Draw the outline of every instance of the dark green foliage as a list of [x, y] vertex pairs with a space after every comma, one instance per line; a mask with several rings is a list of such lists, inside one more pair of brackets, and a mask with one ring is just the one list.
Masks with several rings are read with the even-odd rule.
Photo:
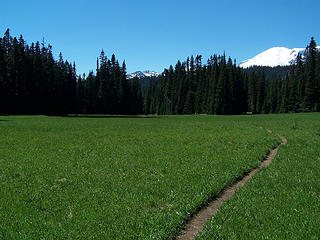
[[281, 77], [285, 77], [288, 72], [289, 74], [291, 67], [289, 66], [278, 66], [274, 67], [264, 66], [253, 66], [242, 70], [245, 72], [249, 74], [251, 72], [259, 72], [263, 71], [265, 75], [266, 80], [269, 80], [274, 79], [280, 76]]
[[280, 112], [283, 113], [287, 113], [288, 111], [288, 99], [289, 95], [288, 90], [289, 80], [289, 76], [287, 75], [282, 84], [281, 93], [282, 98], [281, 99]]
[[75, 69], [75, 65], [62, 60], [62, 54], [60, 54], [60, 58], [58, 62], [53, 59], [52, 52], [52, 48], [49, 44], [46, 48], [43, 42], [41, 45], [39, 42], [33, 43], [29, 47], [20, 35], [19, 40], [11, 37], [8, 29], [2, 39], [0, 37], [0, 67], [1, 71], [0, 75], [0, 83], [1, 101], [0, 112], [8, 114], [62, 114], [75, 111], [76, 97], [76, 85], [77, 79]]
[[97, 113], [120, 114], [136, 114], [142, 112], [141, 91], [137, 82], [127, 81], [126, 76], [126, 66], [124, 62], [121, 67], [113, 54], [109, 61], [102, 51], [98, 62], [96, 76], [92, 72], [86, 77], [77, 76], [75, 63], [71, 63], [63, 60], [62, 54], [60, 52], [58, 62], [53, 58], [51, 45], [45, 46], [43, 41], [40, 45], [39, 41], [28, 46], [20, 35], [19, 39], [11, 37], [8, 29], [0, 40], [0, 114], [37, 114], [60, 115], [71, 113]]
[[309, 46], [307, 47], [305, 56], [298, 55], [296, 64], [289, 67], [254, 67], [247, 69], [241, 69], [237, 67], [230, 58], [226, 61], [225, 55], [221, 56], [214, 55], [207, 61], [207, 65], [202, 65], [202, 58], [200, 54], [195, 58], [192, 56], [182, 63], [179, 60], [174, 70], [172, 66], [162, 74], [156, 82], [152, 82], [150, 86], [146, 88], [148, 92], [144, 94], [144, 109], [145, 113], [170, 114], [195, 114], [199, 113], [214, 114], [238, 114], [249, 112], [256, 114], [261, 113], [297, 112], [312, 111], [320, 111], [320, 67], [319, 52], [316, 47], [314, 39], [312, 38]]
[[286, 75], [285, 79], [281, 83], [281, 101], [279, 111], [282, 112], [300, 112], [319, 111], [320, 101], [320, 90], [319, 86], [320, 72], [320, 67], [319, 52], [316, 47], [316, 43], [312, 37], [310, 44], [307, 46], [304, 57], [298, 56], [296, 64], [292, 66], [290, 72]]
[[194, 107], [195, 97], [194, 93], [190, 90], [189, 90], [186, 96], [186, 98], [183, 111], [184, 114], [193, 114], [194, 112]]
[[[174, 69], [171, 65], [168, 71], [167, 68], [162, 75], [157, 81], [151, 82], [144, 94], [144, 109], [146, 114], [203, 114], [237, 114], [245, 112], [247, 109], [246, 103], [245, 76], [237, 66], [229, 59], [227, 63], [224, 55], [220, 56], [215, 55], [210, 57], [206, 65], [202, 65], [202, 55], [197, 55], [194, 61], [193, 55], [182, 63], [178, 61]], [[153, 107], [155, 105], [158, 107]]]
[[278, 112], [278, 106], [280, 106], [281, 102], [280, 95], [281, 97], [280, 91], [281, 79], [279, 76], [278, 78], [272, 79], [271, 80], [267, 82], [266, 89], [266, 96], [263, 108], [263, 113], [274, 113]]
[[313, 111], [317, 107], [316, 98], [317, 93], [316, 90], [316, 77], [317, 73], [315, 72], [316, 68], [319, 63], [319, 54], [316, 48], [316, 44], [313, 38], [312, 38], [310, 43], [306, 50], [307, 57], [306, 66], [307, 73], [306, 78], [305, 101], [305, 106], [307, 110]]
[[254, 113], [256, 109], [256, 104], [257, 94], [256, 83], [255, 78], [256, 80], [255, 72], [251, 72], [249, 75], [248, 79], [248, 83], [247, 87], [248, 91], [248, 111]]
[[0, 114], [37, 114], [60, 115], [71, 113], [132, 114], [239, 114], [250, 112], [255, 114], [266, 113], [320, 111], [320, 55], [313, 37], [303, 56], [298, 55], [296, 64], [289, 67], [253, 67], [245, 70], [238, 67], [229, 57], [226, 61], [225, 54], [221, 56], [213, 55], [208, 59], [207, 64], [202, 64], [202, 55], [192, 56], [184, 62], [178, 61], [175, 67], [171, 66], [163, 71], [162, 76], [145, 80], [137, 79], [127, 80], [125, 61], [121, 66], [113, 53], [109, 60], [103, 50], [97, 60], [96, 74], [90, 72], [87, 77], [83, 76], [77, 76], [75, 64], [64, 60], [61, 52], [57, 61], [53, 58], [51, 45], [45, 46], [44, 42], [33, 43], [29, 46], [20, 35], [19, 39], [11, 37], [8, 29], [0, 40]]

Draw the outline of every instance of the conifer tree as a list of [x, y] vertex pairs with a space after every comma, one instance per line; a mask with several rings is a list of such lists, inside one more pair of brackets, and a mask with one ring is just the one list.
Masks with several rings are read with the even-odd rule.
[[248, 80], [248, 111], [254, 113], [255, 113], [256, 109], [257, 96], [256, 85], [256, 77], [255, 72], [252, 71], [249, 75]]
[[307, 76], [305, 90], [305, 97], [304, 99], [306, 110], [311, 111], [313, 111], [315, 102], [314, 101], [316, 97], [316, 91], [315, 87], [316, 75], [315, 71], [316, 69], [316, 61], [317, 53], [316, 44], [314, 38], [312, 37], [309, 45], [306, 50], [307, 59], [306, 64]]
[[262, 111], [263, 106], [265, 98], [265, 78], [264, 73], [263, 71], [259, 73], [259, 76], [257, 82], [257, 97], [256, 108], [255, 112], [257, 113], [261, 113]]
[[183, 111], [184, 114], [193, 114], [194, 112], [194, 106], [195, 98], [194, 93], [190, 90], [189, 90], [186, 96], [186, 98]]
[[215, 104], [214, 108], [215, 110], [215, 114], [225, 114], [226, 112], [226, 89], [227, 73], [226, 68], [224, 63], [222, 63], [222, 68], [220, 72], [219, 77], [217, 84], [215, 96]]
[[[80, 112], [87, 113], [130, 114], [146, 113], [171, 114], [188, 114], [199, 113], [222, 114], [238, 114], [249, 111], [255, 113], [295, 112], [302, 111], [320, 111], [320, 55], [313, 37], [307, 47], [304, 57], [298, 55], [296, 63], [284, 78], [276, 75], [285, 73], [287, 68], [253, 68], [247, 71], [241, 70], [229, 57], [227, 63], [225, 55], [220, 56], [214, 55], [209, 58], [206, 64], [202, 65], [202, 56], [190, 57], [184, 62], [178, 61], [174, 69], [171, 65], [160, 77], [151, 80], [146, 86], [142, 88], [138, 79], [127, 80], [125, 61], [121, 67], [114, 54], [108, 59], [102, 50], [97, 62], [96, 74], [90, 72], [87, 77], [77, 76], [75, 64], [64, 60], [61, 52], [57, 61], [53, 58], [51, 45], [46, 46], [44, 41], [28, 44], [24, 40], [22, 35], [18, 38], [10, 36], [9, 28], [0, 40], [0, 113], [13, 114], [64, 114]], [[269, 74], [265, 74], [259, 69], [265, 69]]]
[[283, 113], [287, 113], [288, 111], [288, 100], [289, 94], [288, 90], [289, 78], [288, 74], [287, 74], [285, 79], [282, 84], [281, 94], [282, 98], [281, 99], [280, 112]]

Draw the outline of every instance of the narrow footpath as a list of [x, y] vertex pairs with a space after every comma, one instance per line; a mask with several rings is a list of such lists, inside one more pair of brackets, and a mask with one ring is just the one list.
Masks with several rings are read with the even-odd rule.
[[[191, 240], [195, 239], [198, 234], [214, 214], [216, 214], [223, 202], [231, 198], [236, 191], [245, 185], [245, 183], [253, 177], [260, 169], [268, 166], [272, 161], [276, 155], [278, 150], [280, 146], [286, 144], [287, 142], [286, 138], [279, 136], [282, 141], [277, 147], [269, 151], [269, 152], [265, 159], [261, 163], [260, 165], [248, 173], [241, 179], [223, 191], [221, 193], [219, 197], [215, 199], [206, 207], [199, 211], [196, 215], [192, 217], [187, 225], [185, 230], [177, 238], [177, 240]], [[272, 132], [269, 129], [268, 132]]]

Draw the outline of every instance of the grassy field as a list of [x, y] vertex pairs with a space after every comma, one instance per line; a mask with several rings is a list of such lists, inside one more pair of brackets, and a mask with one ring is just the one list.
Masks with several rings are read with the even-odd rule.
[[0, 239], [165, 239], [174, 237], [185, 220], [211, 197], [219, 193], [222, 188], [234, 181], [246, 171], [259, 164], [268, 150], [280, 141], [277, 137], [268, 133], [262, 125], [253, 117], [177, 116], [150, 119], [102, 118], [67, 118], [36, 116], [0, 117]]
[[[319, 147], [319, 114], [303, 114], [301, 115], [221, 116], [175, 116], [155, 118], [74, 118], [31, 116], [14, 116], [0, 117], [0, 239], [169, 239], [174, 237], [187, 219], [201, 206], [244, 173], [258, 165], [270, 148], [279, 144], [278, 132], [288, 138], [288, 145], [281, 148], [275, 164], [271, 165], [269, 169], [261, 171], [248, 186], [236, 195], [215, 218], [220, 218], [220, 222], [214, 221], [208, 225], [206, 231], [202, 237], [206, 239], [212, 236], [229, 238], [240, 236], [246, 238], [253, 222], [266, 220], [272, 230], [274, 224], [268, 221], [274, 214], [282, 219], [283, 203], [288, 204], [287, 210], [291, 207], [290, 200], [307, 206], [294, 216], [307, 215], [306, 211], [312, 211], [319, 208], [319, 156], [316, 151]], [[249, 223], [230, 223], [234, 232], [229, 233], [225, 222], [227, 217], [233, 215], [238, 218], [237, 212], [242, 210]], [[287, 216], [297, 226], [311, 226], [315, 220], [319, 222], [319, 218], [310, 212], [311, 218], [301, 223], [290, 217], [290, 211]], [[291, 188], [281, 188], [274, 182], [267, 182], [275, 179], [286, 187], [286, 181], [302, 181], [300, 188], [292, 183]], [[248, 215], [251, 208], [254, 214], [262, 214], [261, 220], [249, 219]], [[268, 203], [280, 210], [267, 213]], [[297, 130], [292, 130], [292, 117], [297, 118]], [[273, 199], [265, 202], [257, 199], [267, 196]], [[252, 229], [252, 238], [262, 229]], [[272, 129], [275, 134], [269, 134], [265, 129]], [[235, 203], [236, 199], [240, 199], [241, 208]], [[236, 232], [237, 226], [245, 235]], [[287, 197], [288, 202], [282, 201], [281, 197]], [[310, 199], [305, 197], [306, 191], [310, 194]], [[305, 172], [309, 173], [308, 178], [304, 178]], [[269, 236], [266, 229], [264, 236]], [[293, 174], [301, 176], [297, 179]], [[287, 228], [283, 226], [279, 232]], [[292, 225], [290, 231], [296, 226]], [[311, 228], [311, 232], [317, 231]]]
[[294, 116], [296, 124], [296, 129], [288, 127], [293, 125], [293, 121], [290, 115], [274, 115], [271, 122], [266, 115], [266, 117], [261, 116], [261, 124], [284, 136], [288, 139], [287, 145], [281, 147], [276, 157], [271, 165], [267, 168], [262, 170], [243, 188], [237, 192], [237, 194], [223, 205], [218, 214], [211, 219], [211, 221], [197, 239], [201, 240], [208, 239], [320, 239], [320, 233], [320, 158], [320, 114], [298, 114]]

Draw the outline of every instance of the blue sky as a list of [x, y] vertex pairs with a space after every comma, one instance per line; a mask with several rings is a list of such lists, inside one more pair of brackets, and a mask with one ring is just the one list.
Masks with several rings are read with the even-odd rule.
[[251, 0], [245, 1], [237, 0], [231, 1], [199, 0], [195, 1], [165, 0], [124, 0], [104, 1], [90, 0], [64, 0], [44, 1], [29, 1], [5, 1], [1, 2], [0, 32], [2, 36], [9, 27], [13, 36], [23, 35], [24, 39], [29, 43], [45, 38], [45, 42], [53, 45], [53, 51], [56, 58], [61, 50], [65, 59], [76, 62], [78, 74], [87, 73], [91, 69], [95, 69], [96, 59], [102, 48], [108, 57], [115, 53], [120, 62], [126, 61], [128, 73], [138, 70], [153, 70], [161, 72], [171, 64], [175, 65], [178, 60], [185, 60], [187, 56], [201, 54], [205, 60], [214, 53], [221, 54], [225, 51], [227, 56], [237, 59], [238, 63], [259, 53], [271, 47], [284, 46], [289, 48], [304, 47], [309, 43], [311, 36], [320, 44], [319, 18], [320, 0]]

